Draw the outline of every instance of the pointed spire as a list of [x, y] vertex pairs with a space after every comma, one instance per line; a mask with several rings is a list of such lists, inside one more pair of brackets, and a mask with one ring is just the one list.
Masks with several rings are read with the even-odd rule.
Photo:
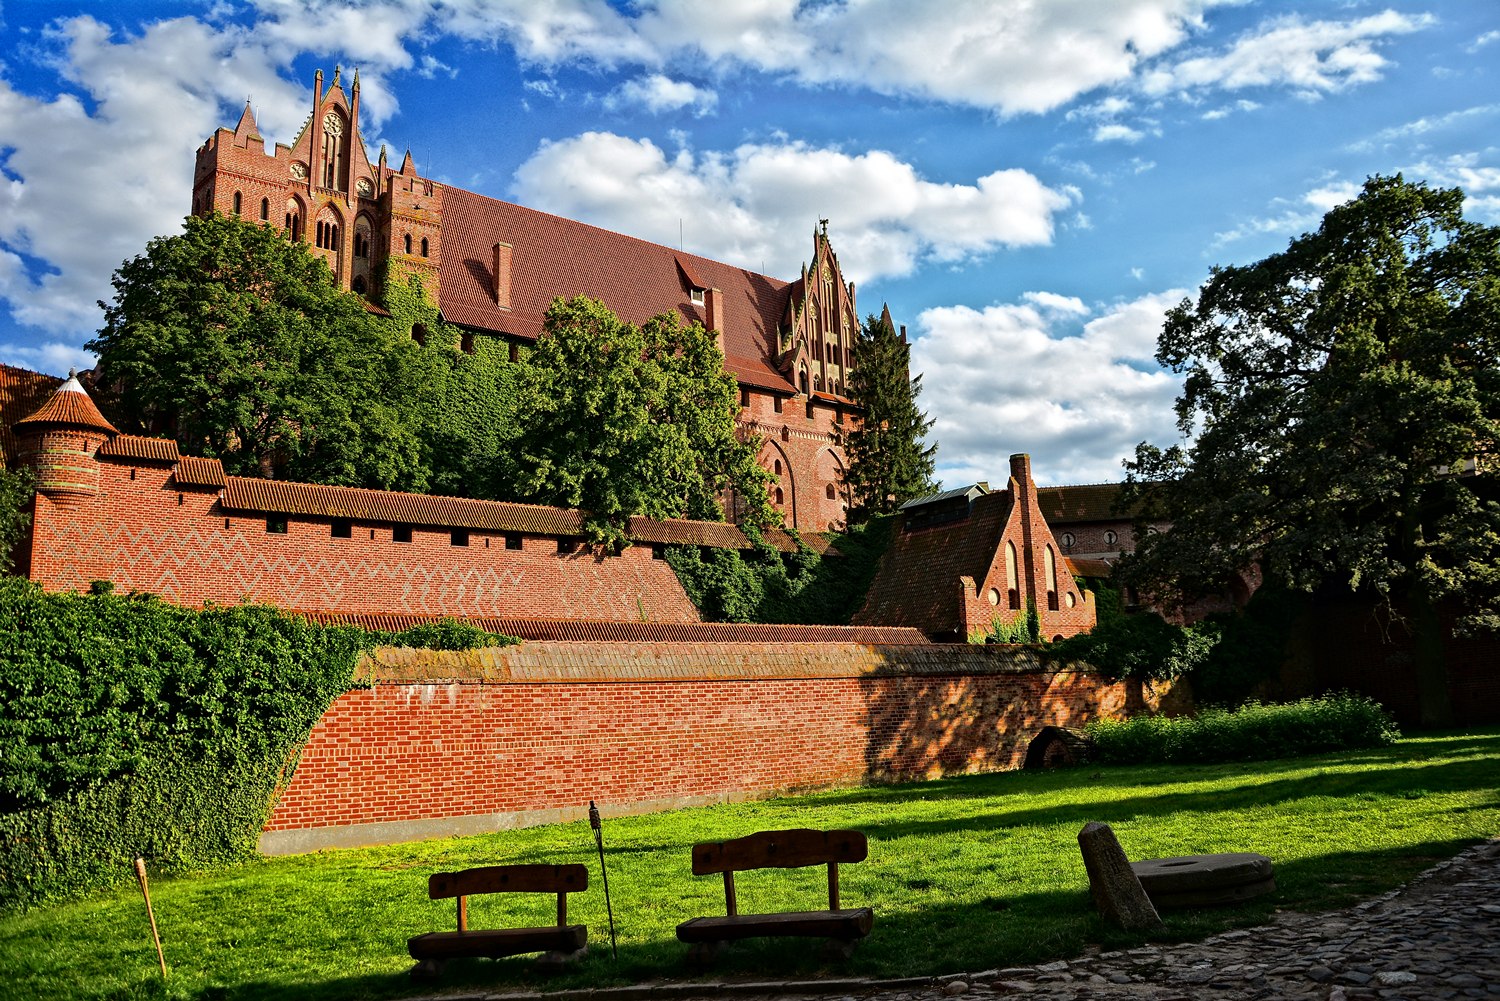
[[405, 153], [399, 172], [403, 175], [415, 175], [416, 173], [412, 156], [410, 149], [408, 148]]
[[352, 91], [357, 94], [360, 88], [359, 75], [358, 69], [356, 66], [354, 73], [352, 87]]
[[254, 117], [249, 98], [247, 98], [246, 104], [234, 130], [236, 136], [241, 137], [260, 138], [257, 124]]
[[14, 427], [18, 429], [25, 425], [62, 425], [118, 434], [118, 430], [105, 419], [82, 386], [74, 370], [70, 370], [70, 376], [36, 412], [16, 422]]
[[341, 67], [336, 64], [335, 70], [330, 87], [330, 92], [335, 88], [339, 88], [340, 86]]

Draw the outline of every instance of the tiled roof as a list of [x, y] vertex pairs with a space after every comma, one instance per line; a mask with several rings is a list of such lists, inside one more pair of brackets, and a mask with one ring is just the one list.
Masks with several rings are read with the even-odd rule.
[[289, 482], [227, 476], [221, 502], [225, 509], [352, 519], [360, 521], [450, 527], [539, 535], [580, 536], [583, 519], [578, 511], [543, 506]]
[[1012, 503], [1009, 490], [989, 493], [974, 499], [968, 517], [908, 532], [894, 524], [892, 544], [882, 559], [865, 604], [855, 618], [856, 623], [914, 627], [933, 635], [951, 632], [964, 624], [959, 599], [960, 577], [968, 576], [977, 582], [984, 577], [999, 546]]
[[899, 510], [905, 511], [962, 497], [972, 500], [976, 497], [985, 495], [988, 491], [987, 484], [979, 483], [951, 489], [909, 500], [900, 505]]
[[57, 424], [117, 434], [118, 430], [106, 420], [74, 376], [63, 382], [35, 412], [15, 422], [16, 428], [31, 424]]
[[183, 456], [179, 462], [173, 476], [179, 485], [215, 488], [222, 488], [226, 486], [226, 477], [220, 460]]
[[[513, 619], [490, 617], [459, 617], [463, 621], [486, 631], [537, 641], [632, 643], [678, 642], [711, 643], [853, 643], [871, 645], [927, 645], [931, 642], [920, 630], [896, 627], [719, 623], [593, 622], [570, 620]], [[293, 613], [321, 623], [357, 625], [372, 630], [398, 632], [441, 617], [403, 613], [359, 614], [303, 610]]]
[[1118, 483], [1093, 484], [1039, 488], [1036, 493], [1038, 505], [1049, 525], [1062, 525], [1072, 523], [1102, 521], [1115, 521], [1129, 519], [1129, 514], [1115, 514], [1112, 509], [1123, 485]]
[[0, 462], [9, 463], [15, 461], [17, 442], [12, 430], [14, 424], [38, 410], [56, 390], [63, 380], [54, 377], [11, 366], [0, 364], [0, 453]]
[[744, 549], [749, 547], [749, 542], [741, 531], [732, 524], [676, 519], [657, 520], [640, 517], [630, 517], [627, 523], [626, 533], [632, 540], [648, 543], [671, 543], [701, 545], [722, 548]]
[[1107, 559], [1097, 558], [1081, 558], [1065, 557], [1064, 561], [1071, 574], [1075, 577], [1084, 577], [1102, 579], [1108, 579], [1113, 574], [1113, 562]]
[[[702, 283], [698, 287], [719, 289], [723, 295], [726, 366], [743, 383], [795, 392], [790, 382], [776, 369], [774, 359], [779, 352], [777, 329], [787, 304], [787, 283], [691, 254], [448, 186], [443, 193], [443, 263], [439, 303], [445, 319], [468, 327], [533, 340], [541, 334], [543, 315], [555, 296], [588, 295], [599, 299], [626, 321], [639, 323], [661, 312], [677, 311], [687, 323], [705, 320], [704, 308], [690, 302], [686, 281]], [[510, 310], [499, 308], [493, 294], [493, 244], [512, 244]]]
[[175, 440], [121, 434], [116, 436], [105, 442], [99, 451], [99, 455], [108, 457], [170, 463], [177, 463], [181, 457]]

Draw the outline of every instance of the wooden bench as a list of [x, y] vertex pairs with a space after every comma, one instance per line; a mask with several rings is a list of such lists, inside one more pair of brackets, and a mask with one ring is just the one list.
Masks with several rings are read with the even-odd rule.
[[[587, 928], [582, 924], [567, 924], [567, 893], [587, 890], [589, 876], [583, 864], [558, 865], [520, 864], [474, 868], [454, 873], [435, 873], [429, 879], [429, 899], [457, 898], [457, 932], [430, 932], [408, 939], [409, 954], [419, 962], [411, 972], [414, 977], [439, 976], [447, 960], [464, 957], [496, 958], [542, 952], [541, 966], [554, 967], [581, 957], [586, 948]], [[477, 930], [468, 929], [467, 896], [498, 892], [540, 892], [557, 894], [557, 925], [544, 927]]]
[[[757, 833], [728, 841], [697, 844], [692, 848], [692, 872], [696, 875], [723, 874], [727, 916], [695, 918], [677, 925], [678, 940], [695, 946], [690, 958], [701, 961], [711, 956], [722, 943], [749, 938], [780, 936], [821, 937], [840, 944], [838, 951], [847, 956], [859, 939], [869, 934], [873, 923], [873, 910], [869, 907], [848, 909], [840, 908], [838, 864], [864, 861], [869, 853], [865, 834], [850, 830], [823, 831], [797, 829]], [[735, 872], [768, 868], [796, 868], [824, 864], [828, 866], [828, 910], [755, 914], [739, 914], [734, 878]]]

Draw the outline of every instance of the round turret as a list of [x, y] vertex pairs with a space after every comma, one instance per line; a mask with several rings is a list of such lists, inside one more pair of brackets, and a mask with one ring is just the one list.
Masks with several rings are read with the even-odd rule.
[[119, 432], [101, 414], [74, 374], [69, 377], [40, 409], [15, 424], [13, 429], [19, 441], [18, 458], [34, 470], [37, 491], [61, 506], [69, 506], [98, 492], [99, 470], [96, 455], [100, 445]]

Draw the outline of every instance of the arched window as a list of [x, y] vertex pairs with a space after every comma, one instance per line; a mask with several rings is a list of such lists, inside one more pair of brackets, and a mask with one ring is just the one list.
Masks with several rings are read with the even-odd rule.
[[412, 251], [412, 240], [411, 235], [408, 233], [404, 235], [404, 253], [410, 255]]
[[427, 343], [428, 331], [424, 324], [417, 323], [412, 326], [411, 335], [413, 340], [422, 345]]
[[363, 295], [367, 290], [366, 282], [363, 276], [355, 276], [352, 281], [351, 286], [353, 292]]
[[269, 220], [269, 201], [266, 197], [261, 200], [260, 211], [260, 220], [264, 222]]
[[777, 487], [774, 492], [775, 500], [775, 504], [779, 506], [784, 504], [784, 495], [782, 487]]
[[799, 372], [799, 390], [803, 395], [807, 395], [809, 389], [808, 374], [804, 366]]
[[242, 202], [241, 192], [235, 191], [233, 195], [233, 214], [237, 215], [237, 216], [241, 214]]
[[1051, 546], [1047, 544], [1044, 548], [1044, 569], [1047, 591], [1047, 599], [1048, 609], [1052, 611], [1058, 611], [1058, 601], [1057, 580], [1055, 555]]
[[780, 476], [782, 473], [782, 462], [777, 458], [773, 463], [773, 470], [775, 475]]
[[1014, 543], [1008, 540], [1005, 547], [1006, 573], [1008, 596], [1007, 604], [1011, 610], [1020, 609], [1019, 572], [1017, 558], [1017, 551]]
[[429, 256], [429, 242], [427, 238], [423, 237], [420, 244], [420, 255], [425, 258]]
[[836, 499], [836, 489], [832, 483], [825, 484], [825, 494], [827, 499]]

